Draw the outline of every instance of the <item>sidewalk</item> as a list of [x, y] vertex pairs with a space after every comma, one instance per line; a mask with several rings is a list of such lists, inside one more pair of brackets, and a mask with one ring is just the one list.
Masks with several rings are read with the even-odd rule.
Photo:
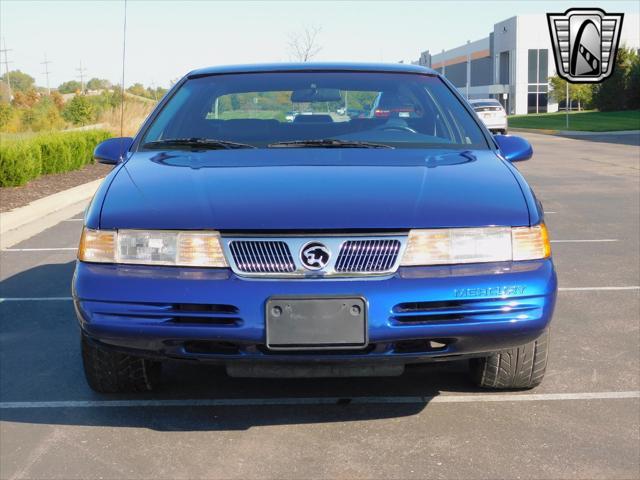
[[46, 229], [51, 227], [63, 220], [74, 216], [84, 211], [103, 179], [98, 179], [36, 200], [25, 206], [16, 208], [10, 211], [0, 213], [0, 249], [8, 248], [41, 232]]

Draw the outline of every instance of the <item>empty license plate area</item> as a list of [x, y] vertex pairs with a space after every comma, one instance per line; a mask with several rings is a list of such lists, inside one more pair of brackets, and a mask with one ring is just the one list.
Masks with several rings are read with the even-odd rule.
[[367, 345], [367, 328], [366, 301], [361, 297], [271, 297], [266, 304], [266, 339], [267, 347], [274, 350], [335, 349], [362, 348]]

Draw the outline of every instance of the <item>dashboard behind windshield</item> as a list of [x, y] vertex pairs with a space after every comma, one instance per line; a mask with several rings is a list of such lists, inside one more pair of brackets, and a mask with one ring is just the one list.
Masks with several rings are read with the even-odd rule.
[[210, 139], [240, 143], [262, 148], [290, 142], [326, 140], [375, 143], [396, 148], [450, 148], [483, 149], [489, 148], [483, 132], [467, 110], [441, 79], [436, 76], [406, 73], [302, 71], [211, 75], [189, 79], [180, 86], [146, 130], [142, 144], [177, 139]]

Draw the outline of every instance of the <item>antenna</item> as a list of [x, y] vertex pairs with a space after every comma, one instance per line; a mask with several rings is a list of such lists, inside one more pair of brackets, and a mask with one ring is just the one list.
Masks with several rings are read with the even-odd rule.
[[47, 56], [45, 52], [44, 59], [44, 61], [40, 63], [45, 66], [44, 67], [45, 71], [42, 73], [45, 75], [46, 79], [47, 92], [49, 96], [51, 93], [49, 79], [50, 72], [47, 66], [53, 62], [47, 60]]
[[123, 34], [123, 39], [122, 62], [122, 77], [121, 92], [122, 96], [121, 101], [121, 109], [120, 136], [123, 137], [124, 123], [124, 119], [125, 83], [125, 69], [126, 47], [126, 37], [127, 15], [127, 0], [124, 0], [124, 11]]
[[80, 61], [80, 66], [75, 70], [79, 72], [78, 76], [76, 77], [80, 79], [81, 85], [81, 93], [84, 93], [85, 89], [84, 87], [84, 83], [85, 73], [87, 69], [82, 67], [82, 61]]

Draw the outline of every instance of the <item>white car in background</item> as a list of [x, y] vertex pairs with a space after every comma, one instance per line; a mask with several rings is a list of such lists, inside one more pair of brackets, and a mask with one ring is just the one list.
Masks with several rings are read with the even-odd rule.
[[507, 116], [506, 112], [498, 100], [494, 99], [473, 99], [468, 101], [479, 117], [490, 131], [494, 133], [499, 133], [506, 134], [508, 125]]

